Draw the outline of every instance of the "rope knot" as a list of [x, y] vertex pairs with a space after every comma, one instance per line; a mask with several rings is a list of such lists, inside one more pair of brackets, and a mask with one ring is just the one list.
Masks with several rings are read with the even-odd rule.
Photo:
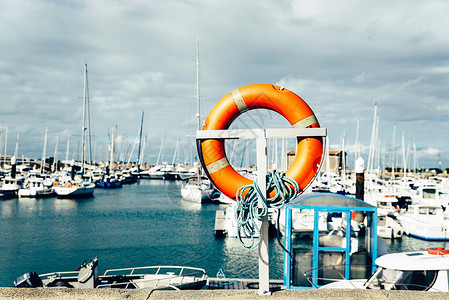
[[[243, 186], [236, 192], [237, 208], [235, 214], [237, 225], [237, 233], [240, 243], [247, 248], [255, 248], [260, 242], [260, 230], [256, 222], [265, 217], [268, 213], [268, 208], [274, 208], [279, 209], [299, 195], [300, 189], [297, 182], [285, 176], [285, 174], [275, 170], [267, 175], [267, 194], [274, 190], [273, 196], [268, 198], [264, 195], [260, 189], [256, 179], [253, 184], [249, 185]], [[245, 237], [252, 239], [249, 244], [242, 242]], [[259, 207], [259, 199], [261, 199], [261, 207]]]

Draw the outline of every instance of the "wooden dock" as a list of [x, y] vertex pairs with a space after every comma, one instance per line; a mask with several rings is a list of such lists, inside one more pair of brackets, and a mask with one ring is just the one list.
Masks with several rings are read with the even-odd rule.
[[[257, 279], [226, 278], [209, 278], [209, 283], [207, 289], [210, 290], [215, 290], [219, 289], [221, 290], [225, 289], [234, 290], [238, 290], [259, 289], [259, 280]], [[270, 290], [272, 291], [281, 290], [283, 285], [283, 280], [270, 280]]]
[[225, 219], [226, 219], [224, 210], [218, 210], [216, 211], [215, 222], [215, 226], [214, 228], [216, 237], [217, 236], [223, 236], [226, 234], [225, 229]]

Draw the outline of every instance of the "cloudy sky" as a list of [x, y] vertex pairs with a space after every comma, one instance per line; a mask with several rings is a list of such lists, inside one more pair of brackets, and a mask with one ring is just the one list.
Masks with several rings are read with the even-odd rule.
[[[443, 168], [449, 167], [449, 27], [448, 1], [263, 1], [199, 1], [97, 0], [93, 1], [47, 0], [2, 0], [0, 15], [0, 120], [2, 124], [2, 152], [13, 155], [19, 134], [19, 156], [41, 158], [45, 131], [48, 127], [47, 156], [53, 156], [58, 136], [58, 158], [65, 159], [67, 139], [70, 135], [70, 158], [76, 156], [81, 131], [84, 63], [88, 65], [92, 137], [97, 161], [101, 146], [104, 158], [108, 142], [108, 132], [117, 127], [122, 153], [129, 153], [139, 131], [141, 112], [145, 111], [144, 134], [147, 138], [146, 160], [154, 164], [164, 135], [166, 160], [171, 161], [177, 140], [185, 153], [196, 129], [196, 41], [200, 40], [200, 74], [201, 114], [203, 119], [218, 100], [234, 89], [251, 83], [271, 83], [284, 86], [298, 94], [311, 106], [322, 126], [328, 129], [331, 148], [337, 149], [344, 134], [347, 151], [356, 143], [357, 119], [362, 153], [367, 160], [373, 122], [374, 102], [378, 105], [380, 146], [385, 166], [390, 164], [394, 129], [396, 124], [396, 153], [402, 152], [402, 133], [409, 158], [416, 143], [418, 166], [437, 167], [440, 155]], [[272, 127], [278, 118], [262, 118], [264, 126]]]

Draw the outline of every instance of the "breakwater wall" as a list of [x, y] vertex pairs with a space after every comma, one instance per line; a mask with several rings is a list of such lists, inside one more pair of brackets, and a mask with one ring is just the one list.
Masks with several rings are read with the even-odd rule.
[[78, 300], [84, 299], [103, 300], [118, 300], [125, 299], [129, 300], [166, 299], [238, 299], [242, 300], [251, 299], [328, 299], [336, 300], [341, 299], [368, 299], [372, 300], [381, 299], [403, 299], [412, 300], [431, 299], [435, 300], [444, 299], [449, 299], [449, 294], [445, 293], [406, 291], [364, 290], [324, 289], [318, 290], [314, 289], [296, 290], [282, 290], [273, 292], [270, 296], [259, 296], [256, 290], [205, 290], [165, 291], [135, 290], [105, 289], [78, 289], [56, 288], [47, 289], [39, 288], [35, 289], [15, 288], [0, 288], [0, 300], [13, 299]]

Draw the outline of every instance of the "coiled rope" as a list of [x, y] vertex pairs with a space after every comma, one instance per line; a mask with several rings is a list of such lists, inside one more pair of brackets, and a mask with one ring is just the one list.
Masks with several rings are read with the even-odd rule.
[[[267, 215], [269, 208], [273, 208], [280, 209], [287, 203], [298, 196], [300, 192], [299, 186], [296, 181], [287, 177], [283, 172], [278, 172], [276, 170], [266, 175], [267, 191], [275, 191], [274, 195], [268, 198], [261, 192], [256, 179], [253, 184], [244, 186], [239, 189], [236, 194], [237, 206], [235, 216], [237, 223], [237, 233], [240, 243], [247, 248], [254, 248], [258, 246], [260, 242], [260, 230], [256, 223]], [[251, 243], [245, 243], [242, 238], [250, 238]], [[262, 205], [259, 208], [259, 198]]]

